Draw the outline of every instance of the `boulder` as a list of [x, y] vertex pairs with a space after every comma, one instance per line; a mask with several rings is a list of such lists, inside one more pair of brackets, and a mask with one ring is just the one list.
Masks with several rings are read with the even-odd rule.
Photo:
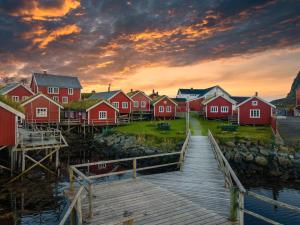
[[255, 159], [255, 163], [260, 166], [266, 166], [268, 163], [268, 161], [265, 157], [261, 156], [257, 156]]
[[270, 155], [270, 151], [260, 146], [259, 148], [259, 152], [264, 156], [266, 156], [266, 157]]
[[226, 146], [231, 147], [235, 147], [236, 146], [234, 142], [229, 141], [225, 143]]
[[278, 157], [278, 161], [279, 165], [280, 165], [284, 167], [288, 167], [292, 165], [292, 164], [291, 160], [285, 157]]

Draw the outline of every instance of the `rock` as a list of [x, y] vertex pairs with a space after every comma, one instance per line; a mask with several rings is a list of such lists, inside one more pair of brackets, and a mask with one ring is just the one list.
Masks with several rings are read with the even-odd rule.
[[295, 155], [295, 159], [300, 159], [300, 152], [296, 152]]
[[265, 157], [261, 156], [257, 156], [255, 159], [255, 163], [258, 165], [262, 166], [266, 166], [268, 163], [268, 161]]
[[280, 146], [279, 149], [279, 151], [283, 152], [287, 152], [288, 153], [289, 152], [289, 148], [285, 146]]
[[237, 164], [238, 163], [242, 162], [242, 157], [240, 153], [236, 153], [234, 156], [234, 160]]
[[281, 166], [286, 167], [288, 167], [292, 165], [292, 163], [290, 159], [283, 157], [278, 157], [278, 162]]
[[277, 170], [271, 170], [270, 173], [271, 176], [278, 177], [282, 175], [282, 172], [281, 172]]
[[249, 151], [253, 152], [254, 153], [258, 153], [259, 151], [260, 150], [256, 147], [252, 147], [248, 149], [250, 150]]
[[253, 161], [254, 157], [251, 153], [248, 153], [245, 157], [245, 161], [249, 162], [252, 161]]
[[260, 146], [259, 148], [259, 152], [263, 155], [265, 156], [269, 156], [270, 155], [270, 151]]
[[231, 147], [235, 147], [236, 146], [234, 142], [229, 141], [225, 143], [226, 146]]

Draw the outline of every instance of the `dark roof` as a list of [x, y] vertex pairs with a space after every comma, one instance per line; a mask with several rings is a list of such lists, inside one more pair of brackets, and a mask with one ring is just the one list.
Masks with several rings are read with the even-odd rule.
[[237, 102], [238, 104], [243, 102], [250, 98], [251, 97], [239, 96], [231, 96], [230, 98]]
[[4, 94], [8, 91], [14, 88], [20, 84], [18, 83], [8, 83], [10, 84], [6, 84], [5, 86], [0, 89], [0, 93], [1, 95]]
[[139, 92], [143, 93], [141, 92], [143, 91], [135, 90], [137, 91], [133, 91], [126, 94], [130, 97], [138, 93]]
[[210, 87], [205, 89], [196, 89], [192, 88], [188, 89], [180, 89], [179, 88], [178, 93], [180, 92], [182, 94], [190, 94], [202, 96], [204, 95], [211, 90], [216, 87], [218, 86], [212, 86], [214, 87]]
[[42, 86], [51, 87], [73, 88], [79, 88], [81, 89], [82, 87], [77, 77], [61, 75], [57, 75], [40, 73], [34, 73], [33, 76], [35, 79], [37, 83], [37, 85]]
[[120, 90], [116, 90], [116, 91], [99, 92], [95, 93], [88, 98], [89, 99], [102, 99], [107, 100], [111, 98], [113, 96], [118, 92], [120, 92]]
[[186, 98], [172, 98], [173, 101], [178, 102], [186, 102], [187, 101]]
[[100, 102], [101, 101], [103, 100], [99, 99], [85, 99], [87, 100], [82, 100], [69, 102], [69, 103], [64, 105], [65, 110], [66, 109], [75, 110], [85, 110]]

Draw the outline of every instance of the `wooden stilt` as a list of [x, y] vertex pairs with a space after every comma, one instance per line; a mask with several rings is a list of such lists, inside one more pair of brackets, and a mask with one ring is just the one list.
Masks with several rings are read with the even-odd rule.
[[56, 170], [58, 169], [59, 165], [59, 148], [56, 152], [55, 166]]

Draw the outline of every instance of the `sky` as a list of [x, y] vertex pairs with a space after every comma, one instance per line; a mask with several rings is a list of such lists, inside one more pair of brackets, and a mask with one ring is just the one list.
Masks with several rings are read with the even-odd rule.
[[252, 95], [257, 91], [259, 95], [270, 100], [283, 97], [288, 93], [293, 80], [300, 69], [300, 1], [225, 0], [76, 0], [0, 0], [0, 77], [30, 78], [32, 73], [46, 71], [50, 74], [72, 75], [79, 77], [84, 88], [82, 92], [106, 91], [109, 83], [113, 89], [122, 89], [126, 91], [133, 89], [141, 89], [149, 93], [154, 89], [160, 93], [175, 96], [178, 88], [206, 88], [218, 84], [233, 95]]

